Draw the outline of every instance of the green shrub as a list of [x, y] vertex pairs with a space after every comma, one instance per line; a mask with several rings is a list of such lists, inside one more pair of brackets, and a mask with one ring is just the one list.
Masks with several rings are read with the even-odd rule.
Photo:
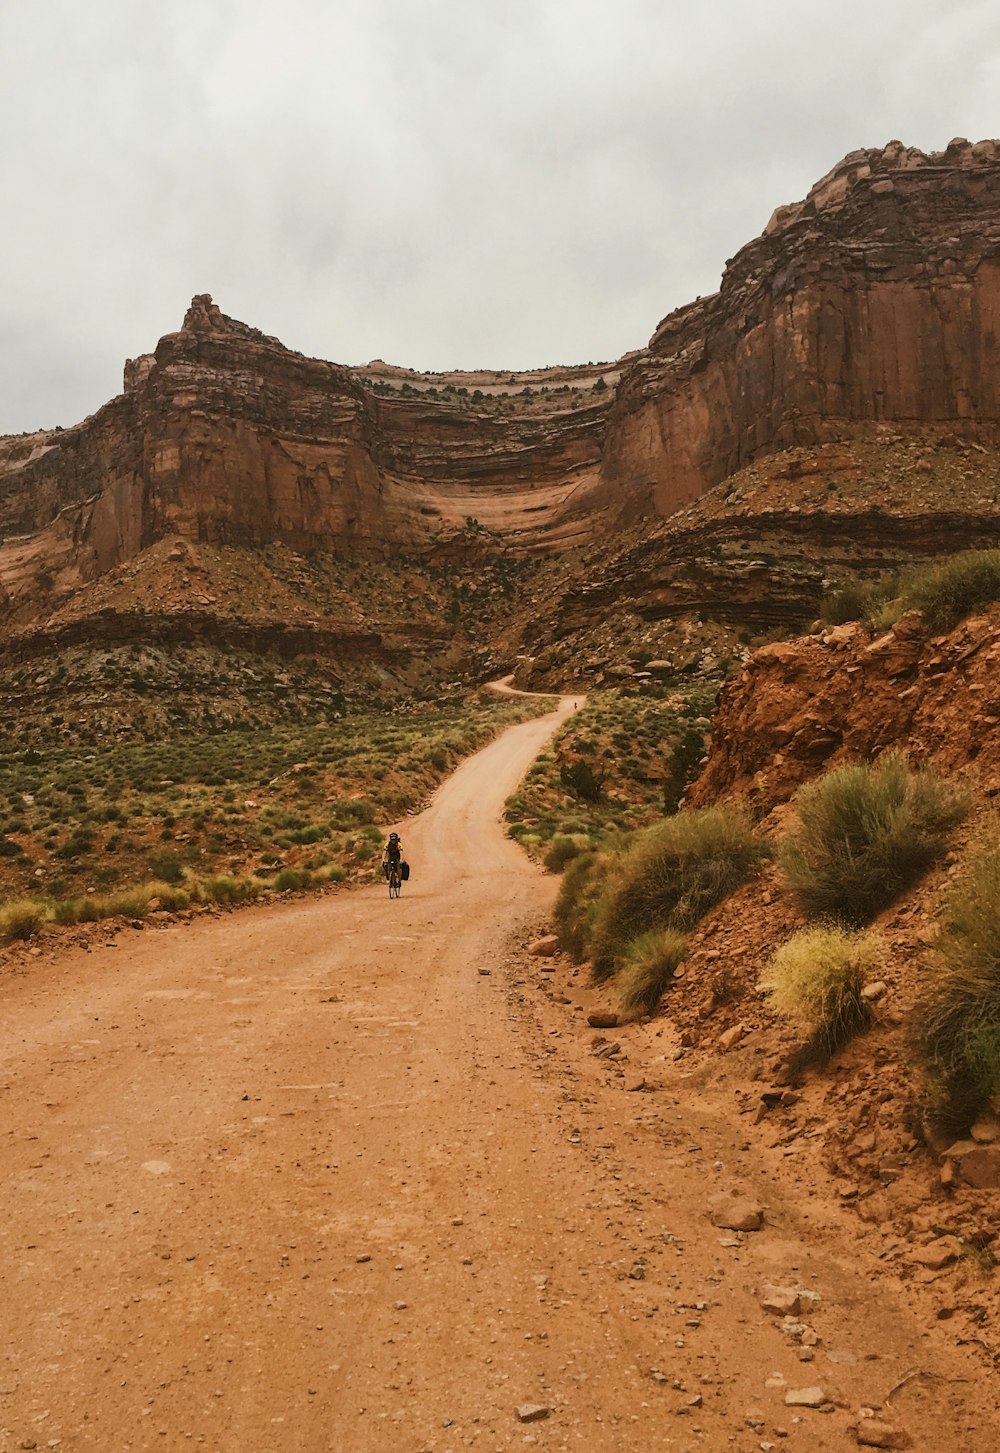
[[554, 925], [562, 947], [577, 961], [584, 959], [592, 923], [615, 856], [609, 852], [592, 852], [580, 856], [573, 860], [564, 873], [554, 909]]
[[597, 776], [588, 762], [579, 760], [562, 766], [560, 770], [560, 780], [564, 788], [582, 801], [596, 803], [601, 799], [604, 787], [604, 778]]
[[596, 913], [589, 938], [595, 973], [600, 978], [610, 974], [629, 941], [650, 930], [669, 927], [686, 931], [749, 876], [766, 852], [747, 814], [739, 808], [717, 807], [681, 812], [637, 834], [627, 853], [618, 861], [605, 890], [604, 902]]
[[871, 1010], [861, 995], [868, 973], [880, 959], [881, 948], [876, 935], [851, 933], [834, 924], [824, 924], [797, 934], [777, 950], [760, 981], [760, 988], [769, 995], [775, 1009], [801, 1026], [808, 1038], [800, 1059], [826, 1059], [870, 1021]]
[[229, 875], [217, 875], [198, 880], [196, 886], [196, 894], [201, 901], [232, 905], [258, 898], [262, 887], [251, 879]]
[[664, 992], [671, 984], [676, 970], [687, 954], [687, 939], [672, 928], [642, 933], [625, 947], [617, 980], [620, 1007], [625, 1014], [654, 1013]]
[[[853, 621], [864, 621], [873, 622], [884, 615], [890, 603], [896, 600], [900, 589], [900, 577], [896, 571], [873, 581], [865, 582], [854, 579], [835, 589], [823, 599], [820, 609], [820, 617], [826, 625], [834, 626]], [[903, 613], [903, 607], [897, 603], [894, 618]]]
[[273, 886], [279, 892], [296, 891], [311, 886], [314, 880], [312, 873], [304, 869], [286, 868], [277, 873]]
[[705, 750], [705, 739], [702, 733], [689, 726], [672, 748], [668, 765], [668, 776], [663, 789], [663, 801], [664, 811], [669, 814], [676, 812], [681, 798], [686, 788], [698, 773]]
[[934, 1119], [951, 1129], [963, 1129], [990, 1099], [1000, 1093], [1000, 821], [994, 820], [969, 854], [965, 874], [949, 890], [941, 907], [939, 937], [927, 956], [930, 980], [915, 1012], [913, 1046], [926, 1077], [928, 1106]]
[[913, 571], [904, 581], [900, 599], [905, 608], [920, 610], [928, 624], [935, 630], [948, 630], [967, 614], [1000, 598], [1000, 550], [972, 551], [954, 556], [940, 564]]
[[902, 755], [892, 751], [873, 764], [849, 764], [835, 769], [795, 793], [800, 824], [781, 844], [779, 859], [803, 911], [812, 918], [835, 918], [853, 926], [864, 925], [913, 885], [945, 850], [948, 833], [968, 811], [968, 795], [942, 779], [930, 768], [911, 771]]
[[31, 899], [20, 899], [7, 902], [0, 910], [0, 941], [26, 941], [40, 933], [46, 920], [46, 914], [43, 906]]
[[154, 878], [169, 884], [178, 884], [183, 880], [184, 868], [182, 860], [176, 851], [166, 848], [160, 848], [149, 853], [147, 861]]
[[556, 834], [551, 840], [543, 858], [544, 866], [552, 872], [561, 872], [567, 863], [593, 847], [592, 841], [587, 834]]

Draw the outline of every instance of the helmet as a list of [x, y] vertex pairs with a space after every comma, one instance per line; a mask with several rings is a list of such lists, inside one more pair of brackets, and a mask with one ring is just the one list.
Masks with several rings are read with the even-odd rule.
[[390, 840], [398, 840], [399, 834], [394, 831], [389, 834]]

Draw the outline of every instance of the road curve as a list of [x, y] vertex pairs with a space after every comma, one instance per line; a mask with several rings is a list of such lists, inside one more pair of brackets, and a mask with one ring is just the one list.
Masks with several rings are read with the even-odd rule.
[[[966, 1360], [927, 1340], [927, 1324], [882, 1284], [879, 1261], [845, 1231], [841, 1211], [788, 1186], [778, 1148], [771, 1182], [727, 1091], [664, 1069], [664, 1022], [621, 1030], [627, 1051], [659, 1067], [661, 1094], [631, 1096], [579, 1031], [582, 992], [564, 967], [561, 996], [512, 949], [545, 918], [555, 886], [500, 831], [501, 804], [574, 703], [564, 699], [556, 713], [516, 727], [462, 765], [404, 834], [414, 876], [397, 903], [380, 886], [109, 937], [113, 941], [12, 959], [0, 980], [0, 1450], [56, 1448], [62, 1453], [201, 1448], [223, 1453], [430, 1453], [531, 1447], [598, 1453], [693, 1449], [745, 1453], [784, 1440], [811, 1453], [854, 1446], [850, 1411], [900, 1385], [891, 1414], [934, 1424], [934, 1449], [982, 1453], [993, 1443]], [[772, 1280], [808, 1287], [819, 1347], [803, 1349], [760, 1306], [760, 1287]], [[768, 1224], [756, 1238], [711, 1227], [705, 1201], [737, 1179], [764, 1198]], [[786, 1407], [787, 1391], [819, 1386], [826, 1412]], [[548, 1415], [524, 1424], [527, 1405]]]

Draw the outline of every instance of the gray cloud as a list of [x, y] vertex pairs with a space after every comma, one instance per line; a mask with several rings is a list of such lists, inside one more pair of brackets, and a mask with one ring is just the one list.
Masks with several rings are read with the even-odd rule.
[[500, 7], [453, 0], [97, 0], [8, 0], [0, 13], [5, 82], [0, 94], [3, 297], [0, 303], [0, 432], [75, 421], [119, 389], [122, 363], [177, 326], [191, 293], [210, 290], [223, 308], [304, 351], [350, 363], [377, 356], [419, 368], [536, 365], [612, 357], [642, 344], [669, 309], [716, 288], [725, 259], [761, 230], [774, 206], [797, 199], [847, 151], [895, 138], [937, 150], [955, 135], [995, 135], [1000, 76], [1000, 15], [992, 1], [844, 0], [837, 8], [804, 0], [513, 0]]

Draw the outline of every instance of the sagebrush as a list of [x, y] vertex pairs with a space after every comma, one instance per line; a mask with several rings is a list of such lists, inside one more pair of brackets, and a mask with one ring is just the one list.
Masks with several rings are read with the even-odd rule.
[[735, 807], [719, 807], [678, 813], [635, 835], [625, 851], [596, 860], [577, 890], [586, 911], [572, 918], [571, 932], [582, 940], [582, 947], [592, 959], [595, 975], [601, 979], [613, 973], [626, 945], [646, 932], [668, 928], [684, 932], [749, 876], [766, 851], [747, 813]]
[[826, 1059], [871, 1021], [871, 1009], [861, 994], [867, 979], [881, 958], [882, 949], [875, 935], [852, 933], [835, 924], [825, 924], [797, 933], [776, 951], [759, 984], [777, 1010], [801, 1027], [806, 1037], [800, 1059]]
[[946, 894], [939, 916], [939, 936], [927, 955], [927, 983], [915, 1013], [913, 1045], [924, 1073], [931, 1116], [952, 1129], [963, 1128], [1000, 1090], [1000, 819], [991, 821], [967, 856], [962, 875]]
[[965, 815], [969, 806], [968, 792], [927, 768], [911, 770], [902, 754], [892, 751], [875, 763], [844, 764], [798, 790], [794, 798], [799, 824], [780, 844], [779, 860], [803, 911], [811, 918], [833, 918], [853, 926], [864, 925], [913, 885], [946, 850], [949, 832]]

